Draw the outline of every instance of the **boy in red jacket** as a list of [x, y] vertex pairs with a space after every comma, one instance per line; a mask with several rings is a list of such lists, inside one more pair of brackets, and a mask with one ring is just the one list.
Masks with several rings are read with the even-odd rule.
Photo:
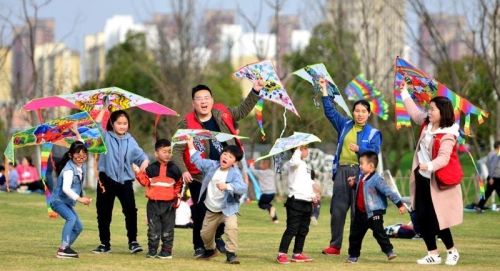
[[[147, 167], [145, 171], [141, 171], [136, 165], [133, 165], [133, 169], [139, 182], [146, 187], [146, 196], [148, 199], [147, 208], [148, 230], [148, 252], [146, 257], [151, 258], [171, 259], [174, 236], [175, 216], [175, 209], [177, 208], [183, 183], [182, 180], [182, 174], [179, 168], [170, 160], [172, 151], [170, 141], [166, 139], [159, 139], [155, 144], [155, 156], [157, 161]], [[162, 242], [161, 252], [157, 254], [160, 238]]]

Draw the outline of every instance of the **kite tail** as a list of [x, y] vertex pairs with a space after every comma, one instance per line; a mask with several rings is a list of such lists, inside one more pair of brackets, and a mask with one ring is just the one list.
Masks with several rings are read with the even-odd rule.
[[478, 183], [479, 187], [480, 197], [480, 199], [484, 199], [485, 197], [485, 186], [484, 181], [481, 177], [478, 166], [477, 165], [474, 158], [473, 157], [469, 150], [466, 151], [471, 160], [475, 170], [476, 174], [476, 179]]
[[284, 124], [283, 130], [282, 130], [280, 134], [280, 137], [281, 139], [286, 129], [287, 123], [286, 113], [286, 109], [285, 109], [283, 114]]
[[264, 99], [259, 99], [256, 104], [255, 107], [256, 113], [255, 111], [257, 121], [261, 135], [261, 140], [264, 141], [266, 135], [263, 126], [263, 113]]
[[42, 144], [41, 149], [41, 180], [44, 186], [44, 192], [46, 200], [47, 209], [48, 215], [51, 218], [55, 218], [58, 216], [56, 212], [54, 212], [50, 206], [50, 203], [51, 193], [46, 184], [46, 175], [47, 167], [49, 162], [49, 158], [52, 148], [53, 145], [50, 143], [44, 143], [46, 144]]

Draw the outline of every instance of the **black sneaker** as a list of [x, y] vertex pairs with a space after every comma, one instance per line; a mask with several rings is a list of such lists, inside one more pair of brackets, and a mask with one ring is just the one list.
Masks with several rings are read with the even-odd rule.
[[173, 257], [172, 258], [172, 253], [166, 250], [162, 250], [157, 256], [157, 258], [164, 259], [172, 259]]
[[146, 253], [146, 258], [156, 258], [157, 256], [157, 252], [153, 250], [149, 250], [147, 254]]
[[205, 251], [205, 249], [201, 247], [197, 248], [196, 248], [193, 255], [195, 259], [196, 258], [199, 258], [204, 255]]
[[106, 246], [102, 244], [101, 243], [98, 247], [93, 250], [92, 251], [92, 252], [97, 254], [110, 253], [111, 251], [110, 246]]
[[216, 238], [215, 241], [217, 250], [221, 253], [223, 253], [223, 254], [227, 252], [225, 247], [225, 243], [222, 238]]
[[133, 241], [129, 243], [129, 250], [131, 254], [136, 254], [134, 253], [142, 252], [143, 250], [142, 248], [137, 241]]
[[235, 253], [229, 252], [227, 252], [226, 255], [227, 259], [226, 262], [230, 264], [240, 264], [240, 262], [238, 258]]
[[217, 250], [211, 249], [205, 250], [205, 253], [200, 257], [198, 258], [201, 259], [205, 259], [207, 260], [217, 255]]
[[71, 247], [67, 247], [64, 249], [59, 248], [56, 254], [56, 257], [59, 258], [77, 258], [79, 257], [77, 252], [70, 248]]

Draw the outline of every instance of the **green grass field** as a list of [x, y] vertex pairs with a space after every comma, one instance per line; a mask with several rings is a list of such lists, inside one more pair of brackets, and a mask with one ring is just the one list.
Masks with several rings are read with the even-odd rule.
[[[44, 197], [37, 194], [0, 193], [0, 270], [176, 270], [432, 270], [499, 270], [497, 257], [500, 250], [500, 213], [488, 212], [480, 215], [473, 213], [465, 213], [464, 223], [452, 230], [456, 244], [461, 254], [459, 265], [452, 267], [443, 265], [431, 267], [419, 266], [415, 263], [416, 259], [425, 255], [425, 247], [422, 240], [391, 239], [399, 257], [388, 263], [370, 232], [366, 235], [359, 264], [344, 264], [348, 246], [348, 225], [346, 225], [342, 256], [324, 256], [319, 252], [329, 243], [329, 205], [325, 199], [318, 226], [311, 226], [309, 235], [306, 240], [305, 253], [314, 258], [313, 263], [280, 265], [274, 262], [280, 239], [285, 227], [285, 215], [282, 201], [276, 204], [280, 220], [280, 224], [272, 224], [265, 212], [259, 209], [255, 203], [243, 205], [239, 219], [239, 249], [238, 254], [242, 263], [238, 266], [230, 266], [224, 263], [226, 257], [221, 255], [209, 261], [197, 260], [192, 259], [191, 229], [175, 229], [174, 256], [173, 260], [146, 259], [145, 254], [131, 255], [128, 252], [124, 221], [119, 202], [116, 200], [112, 226], [112, 253], [107, 255], [96, 255], [89, 252], [99, 244], [95, 209], [95, 204], [88, 207], [80, 205], [76, 208], [84, 225], [84, 230], [72, 248], [80, 253], [80, 259], [56, 259], [55, 254], [60, 238], [60, 234], [63, 223], [62, 219], [48, 219], [46, 211]], [[146, 201], [141, 190], [136, 193], [139, 218], [139, 233], [138, 240], [143, 247], [147, 247], [145, 208]], [[409, 215], [398, 215], [396, 209], [392, 204], [385, 219], [385, 225], [409, 222]], [[439, 243], [439, 250], [444, 251], [443, 245]], [[94, 193], [89, 194], [95, 198]], [[445, 257], [444, 252], [440, 254]]]

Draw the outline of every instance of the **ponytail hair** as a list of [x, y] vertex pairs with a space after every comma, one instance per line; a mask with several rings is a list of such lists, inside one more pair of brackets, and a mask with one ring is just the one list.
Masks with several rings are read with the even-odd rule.
[[69, 149], [63, 156], [56, 165], [56, 172], [58, 176], [67, 163], [71, 159], [73, 155], [82, 151], [85, 153], [88, 153], [88, 150], [84, 143], [80, 141], [76, 141], [71, 144], [71, 145]]

